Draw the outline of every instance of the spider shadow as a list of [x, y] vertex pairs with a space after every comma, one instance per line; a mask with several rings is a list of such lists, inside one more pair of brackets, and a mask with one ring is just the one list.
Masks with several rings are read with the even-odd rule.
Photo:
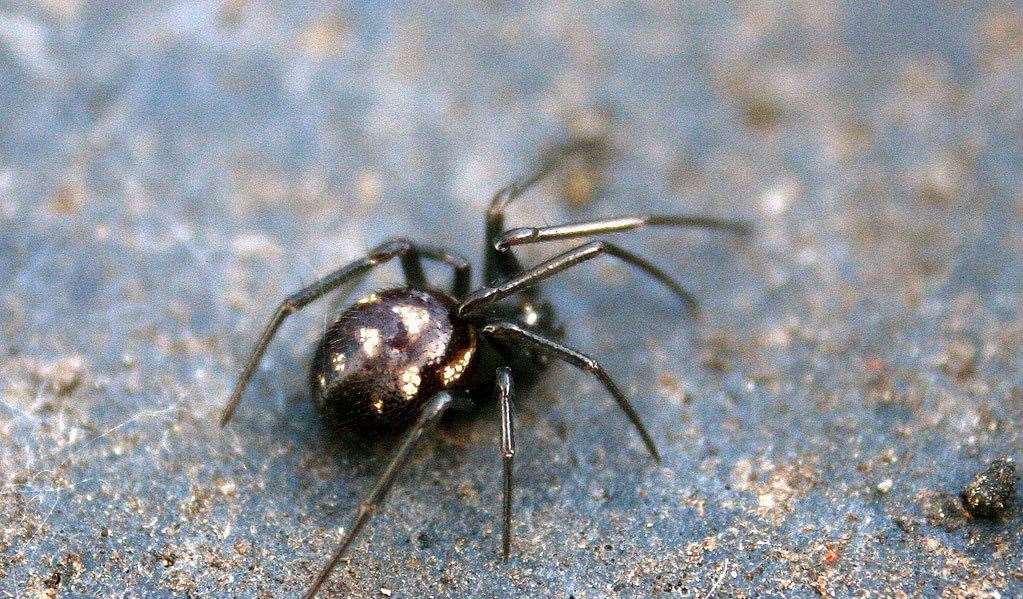
[[[368, 432], [343, 427], [316, 408], [307, 391], [294, 391], [287, 396], [284, 414], [280, 413], [273, 426], [279, 427], [289, 440], [305, 454], [304, 461], [311, 465], [349, 473], [355, 478], [372, 477], [381, 472], [402, 440], [408, 428]], [[455, 452], [444, 449], [468, 444], [465, 431], [476, 431], [475, 426], [487, 427], [486, 422], [493, 421], [494, 433], [497, 431], [497, 407], [494, 402], [482, 401], [470, 407], [449, 412], [432, 431], [426, 434], [419, 443], [416, 451], [434, 446], [440, 456]]]

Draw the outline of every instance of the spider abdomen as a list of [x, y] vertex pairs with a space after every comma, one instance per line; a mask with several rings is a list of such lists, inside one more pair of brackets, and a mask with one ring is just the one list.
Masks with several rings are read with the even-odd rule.
[[476, 332], [472, 325], [459, 320], [455, 315], [457, 301], [440, 291], [399, 288], [368, 294], [346, 310], [330, 324], [316, 349], [310, 371], [313, 396], [318, 406], [343, 427], [372, 432], [403, 429], [418, 416], [424, 404], [439, 391], [457, 386], [468, 376], [476, 350]]

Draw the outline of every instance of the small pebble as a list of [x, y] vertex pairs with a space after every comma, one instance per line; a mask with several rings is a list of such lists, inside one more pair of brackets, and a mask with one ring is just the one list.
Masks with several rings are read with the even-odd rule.
[[998, 459], [989, 464], [988, 468], [973, 478], [961, 493], [961, 497], [964, 508], [972, 515], [976, 517], [995, 517], [1007, 509], [1013, 499], [1017, 480], [1014, 463], [1005, 459]]

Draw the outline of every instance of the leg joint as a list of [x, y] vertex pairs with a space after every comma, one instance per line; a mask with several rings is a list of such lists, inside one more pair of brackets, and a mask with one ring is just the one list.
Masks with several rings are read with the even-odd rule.
[[599, 373], [603, 370], [600, 364], [593, 359], [587, 356], [581, 356], [580, 363], [582, 368], [589, 372], [594, 373]]
[[288, 297], [281, 302], [278, 308], [278, 313], [282, 316], [287, 316], [296, 312], [300, 309], [300, 306], [294, 297]]
[[491, 201], [486, 214], [488, 221], [493, 222], [499, 221], [503, 216], [504, 210], [518, 191], [518, 187], [514, 182], [502, 188], [495, 193]]
[[404, 254], [413, 248], [411, 241], [406, 238], [399, 237], [388, 241], [376, 247], [370, 254], [369, 258], [370, 262], [374, 264], [392, 257]]

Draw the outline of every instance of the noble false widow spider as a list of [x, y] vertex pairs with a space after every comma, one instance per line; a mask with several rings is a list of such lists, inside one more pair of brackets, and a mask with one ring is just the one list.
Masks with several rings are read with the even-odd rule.
[[[595, 376], [627, 415], [653, 458], [660, 459], [657, 447], [632, 405], [605, 369], [592, 358], [558, 342], [564, 330], [555, 323], [553, 306], [543, 300], [535, 284], [572, 266], [602, 255], [611, 255], [645, 272], [667, 287], [695, 314], [698, 306], [694, 297], [655, 265], [609, 242], [589, 241], [526, 270], [509, 250], [512, 246], [632, 230], [645, 226], [704, 227], [745, 235], [751, 228], [744, 222], [696, 216], [650, 215], [607, 219], [545, 227], [504, 229], [504, 211], [510, 203], [552, 172], [570, 155], [596, 155], [603, 142], [587, 139], [561, 145], [545, 153], [532, 171], [495, 193], [486, 214], [484, 268], [486, 285], [472, 292], [470, 262], [446, 250], [399, 238], [387, 241], [360, 258], [286, 297], [275, 311], [246, 362], [220, 419], [221, 427], [228, 423], [267, 347], [285, 318], [308, 304], [391, 259], [400, 258], [407, 286], [378, 292], [363, 297], [332, 321], [318, 343], [310, 370], [311, 391], [318, 407], [340, 427], [367, 433], [405, 432], [396, 452], [366, 498], [359, 505], [352, 524], [338, 548], [304, 596], [312, 599], [387, 495], [418, 441], [450, 408], [493, 393], [500, 408], [503, 467], [503, 556], [507, 559], [511, 545], [512, 468], [515, 448], [511, 402], [513, 374], [526, 382], [547, 366], [549, 357], [560, 359]], [[451, 266], [454, 274], [449, 292], [428, 285], [421, 261], [425, 259]], [[518, 298], [513, 303], [497, 303], [511, 296]]]

